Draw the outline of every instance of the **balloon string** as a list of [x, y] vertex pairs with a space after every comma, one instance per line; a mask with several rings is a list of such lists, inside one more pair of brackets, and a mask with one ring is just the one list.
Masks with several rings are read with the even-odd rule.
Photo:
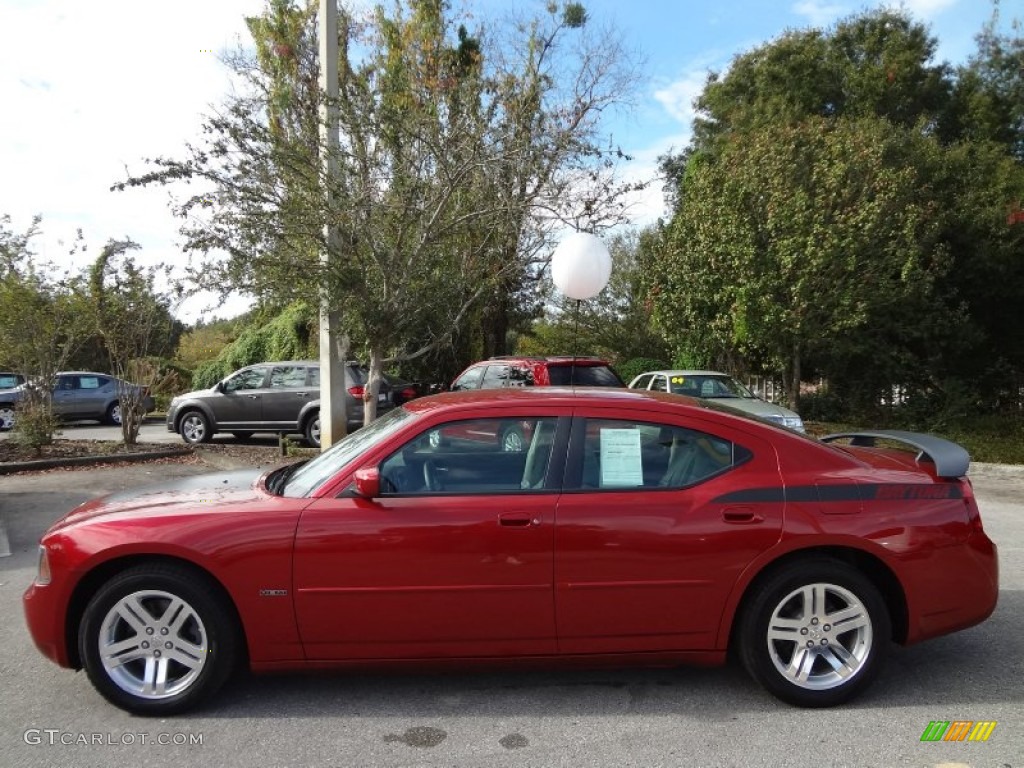
[[570, 387], [574, 387], [574, 378], [575, 374], [578, 348], [578, 338], [579, 320], [581, 300], [577, 298], [575, 307], [574, 322], [573, 347], [572, 362], [570, 372]]

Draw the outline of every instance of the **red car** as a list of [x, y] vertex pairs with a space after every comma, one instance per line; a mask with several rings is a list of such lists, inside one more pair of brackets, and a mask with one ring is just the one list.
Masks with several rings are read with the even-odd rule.
[[[255, 672], [369, 666], [492, 663], [508, 661], [719, 665], [732, 648], [755, 679], [781, 699], [802, 706], [837, 705], [862, 691], [879, 672], [890, 641], [908, 645], [980, 623], [993, 612], [998, 593], [997, 552], [983, 528], [961, 447], [935, 437], [905, 433], [865, 433], [821, 442], [708, 402], [633, 390], [524, 389], [445, 394], [411, 401], [310, 460], [263, 473], [242, 471], [114, 495], [83, 504], [56, 523], [42, 538], [37, 578], [23, 596], [28, 625], [39, 650], [63, 667], [84, 668], [101, 695], [131, 712], [160, 716], [184, 710], [213, 694], [242, 660]], [[431, 446], [431, 431], [496, 420], [530, 425], [528, 445], [520, 452], [482, 444]], [[911, 445], [913, 452], [889, 447], [893, 440]]]

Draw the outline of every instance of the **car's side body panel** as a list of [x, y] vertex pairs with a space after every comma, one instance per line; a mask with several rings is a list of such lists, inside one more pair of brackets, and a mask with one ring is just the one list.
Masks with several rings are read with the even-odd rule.
[[[915, 642], [978, 623], [992, 613], [998, 592], [996, 548], [984, 534], [969, 481], [939, 478], [911, 455], [861, 447], [845, 450], [677, 396], [615, 390], [582, 392], [537, 389], [449, 394], [415, 401], [379, 432], [386, 437], [349, 455], [309, 497], [278, 496], [239, 474], [211, 488], [158, 488], [133, 496], [117, 495], [82, 506], [54, 526], [44, 539], [54, 580], [29, 588], [24, 603], [31, 633], [43, 653], [64, 665], [73, 659], [66, 625], [75, 590], [92, 571], [116, 560], [167, 559], [191, 563], [221, 584], [238, 611], [254, 670], [399, 663], [628, 659], [646, 663], [723, 660], [746, 595], [781, 565], [811, 554], [861, 566], [884, 594], [905, 642]], [[544, 437], [549, 462], [537, 482], [528, 482], [530, 456], [502, 452], [493, 442], [465, 441], [470, 448], [427, 445], [430, 432], [451, 425], [473, 429], [473, 422], [532, 423], [530, 439]], [[426, 473], [426, 461], [450, 459], [448, 488], [425, 485], [361, 498], [352, 485], [357, 470], [376, 471], [400, 455], [403, 469]], [[682, 434], [696, 447], [727, 449], [690, 483], [661, 483], [641, 465], [631, 476], [617, 449], [634, 444], [640, 465], [659, 451], [666, 479]], [[471, 466], [475, 460], [486, 482], [478, 488], [453, 482]], [[602, 463], [596, 484], [586, 468], [596, 454]], [[510, 466], [522, 484], [498, 475]]]

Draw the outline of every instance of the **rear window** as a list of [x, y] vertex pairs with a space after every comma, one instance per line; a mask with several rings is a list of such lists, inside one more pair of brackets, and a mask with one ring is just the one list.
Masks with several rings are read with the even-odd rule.
[[610, 367], [602, 365], [560, 365], [547, 367], [551, 386], [589, 386], [622, 387], [626, 386]]

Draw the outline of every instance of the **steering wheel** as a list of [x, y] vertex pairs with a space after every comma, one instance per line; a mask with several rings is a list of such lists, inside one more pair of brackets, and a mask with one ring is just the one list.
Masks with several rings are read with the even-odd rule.
[[432, 459], [428, 459], [423, 462], [423, 477], [426, 490], [431, 491], [439, 491], [443, 490], [440, 480], [438, 470], [435, 463]]

